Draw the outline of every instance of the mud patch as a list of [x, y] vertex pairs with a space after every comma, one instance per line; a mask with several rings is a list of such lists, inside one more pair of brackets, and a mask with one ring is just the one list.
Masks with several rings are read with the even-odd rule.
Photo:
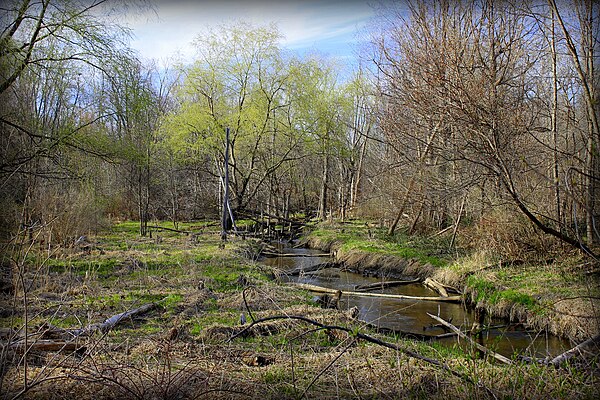
[[436, 269], [430, 264], [421, 264], [417, 259], [405, 259], [378, 253], [371, 253], [356, 251], [343, 252], [339, 251], [336, 254], [336, 262], [342, 264], [344, 269], [367, 276], [381, 277], [395, 279], [413, 279], [417, 278], [422, 279], [433, 275]]

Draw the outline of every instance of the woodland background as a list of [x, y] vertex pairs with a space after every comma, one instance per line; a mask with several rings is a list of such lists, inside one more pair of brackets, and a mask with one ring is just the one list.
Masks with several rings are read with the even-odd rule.
[[[236, 216], [264, 214], [284, 216], [300, 213], [321, 218], [367, 217], [382, 223], [393, 235], [398, 226], [410, 233], [434, 233], [454, 227], [460, 247], [490, 247], [512, 258], [577, 248], [593, 256], [600, 210], [598, 59], [599, 4], [591, 0], [564, 1], [469, 1], [409, 2], [409, 14], [392, 9], [383, 11], [370, 31], [370, 47], [359, 50], [360, 66], [350, 78], [340, 79], [335, 63], [321, 55], [295, 56], [279, 45], [280, 35], [275, 26], [252, 26], [241, 21], [197, 36], [197, 59], [187, 64], [140, 60], [128, 45], [128, 30], [118, 25], [119, 6], [106, 7], [105, 1], [23, 1], [3, 4], [0, 43], [0, 227], [3, 242], [44, 226], [43, 243], [68, 243], [117, 219], [140, 220], [140, 235], [146, 235], [148, 220], [171, 220], [176, 228], [179, 221], [216, 218], [221, 202], [226, 126], [231, 129], [229, 166], [231, 205]], [[129, 2], [123, 7], [148, 7]]]

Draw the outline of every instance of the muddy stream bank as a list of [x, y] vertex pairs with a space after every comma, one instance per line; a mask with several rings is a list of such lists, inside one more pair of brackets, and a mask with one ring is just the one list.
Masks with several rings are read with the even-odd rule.
[[[436, 323], [427, 314], [428, 312], [440, 316], [463, 330], [467, 330], [472, 326], [475, 319], [475, 312], [464, 305], [455, 303], [355, 296], [343, 295], [340, 300], [338, 307], [343, 310], [349, 310], [355, 306], [358, 310], [358, 319], [378, 327], [392, 329], [419, 335], [436, 336], [446, 332], [440, 327], [435, 327]], [[483, 345], [509, 358], [515, 354], [539, 357], [555, 356], [572, 347], [568, 341], [547, 333], [528, 331], [520, 324], [509, 324], [503, 320], [486, 317], [485, 324], [494, 328], [483, 331], [479, 340]], [[359, 285], [380, 282], [385, 279], [364, 273], [357, 273], [336, 268], [328, 268], [322, 270], [293, 276], [284, 274], [284, 280], [314, 285], [344, 291], [352, 291]], [[285, 272], [300, 268], [304, 269], [318, 264], [332, 261], [331, 257], [315, 256], [324, 252], [303, 248], [288, 248], [278, 244], [279, 250], [289, 256], [283, 257], [265, 257], [262, 262]], [[438, 294], [420, 283], [416, 283], [380, 290], [373, 292], [414, 296], [438, 296]], [[449, 346], [456, 344], [467, 345], [455, 336], [434, 340]], [[386, 279], [397, 278], [388, 276]], [[297, 254], [297, 257], [288, 255]]]

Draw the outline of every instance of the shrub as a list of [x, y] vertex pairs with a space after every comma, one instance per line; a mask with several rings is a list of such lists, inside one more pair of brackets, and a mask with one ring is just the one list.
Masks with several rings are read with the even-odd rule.
[[461, 231], [461, 245], [476, 251], [482, 250], [508, 260], [538, 260], [542, 257], [547, 258], [548, 253], [552, 253], [557, 244], [557, 240], [543, 233], [521, 214], [516, 210], [507, 207], [496, 209], [485, 215], [473, 226]]

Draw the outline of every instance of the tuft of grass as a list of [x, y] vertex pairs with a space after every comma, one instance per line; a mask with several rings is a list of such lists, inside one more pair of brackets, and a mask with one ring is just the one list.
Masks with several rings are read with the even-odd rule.
[[467, 280], [467, 285], [475, 291], [476, 295], [474, 299], [475, 302], [483, 302], [494, 306], [502, 301], [518, 304], [523, 306], [527, 309], [534, 312], [542, 312], [543, 309], [537, 300], [530, 295], [513, 288], [506, 288], [502, 289], [497, 287], [494, 283], [480, 276], [472, 275]]
[[528, 309], [533, 311], [537, 309], [537, 302], [532, 296], [525, 294], [513, 289], [507, 289], [509, 290], [504, 290], [500, 292], [499, 297], [510, 302], [523, 305]]
[[445, 255], [448, 247], [446, 243], [416, 236], [410, 236], [401, 233], [391, 236], [382, 228], [370, 226], [366, 221], [355, 220], [341, 224], [324, 223], [319, 225], [310, 233], [309, 238], [316, 238], [320, 241], [330, 243], [339, 242], [341, 251], [355, 251], [384, 254], [406, 259], [416, 259], [423, 264], [428, 263], [437, 267], [442, 267], [448, 264], [449, 260]]
[[292, 377], [290, 371], [279, 366], [273, 366], [266, 369], [262, 377], [265, 383], [269, 385], [284, 384], [292, 381]]
[[177, 305], [181, 303], [183, 300], [183, 295], [178, 293], [172, 293], [158, 301], [158, 304], [170, 311], [173, 311]]
[[79, 260], [57, 259], [49, 259], [47, 263], [50, 272], [59, 273], [71, 272], [83, 276], [93, 274], [99, 277], [105, 278], [111, 275], [114, 271], [116, 266], [120, 264], [120, 261], [116, 259], [100, 259], [96, 258], [91, 260]]

